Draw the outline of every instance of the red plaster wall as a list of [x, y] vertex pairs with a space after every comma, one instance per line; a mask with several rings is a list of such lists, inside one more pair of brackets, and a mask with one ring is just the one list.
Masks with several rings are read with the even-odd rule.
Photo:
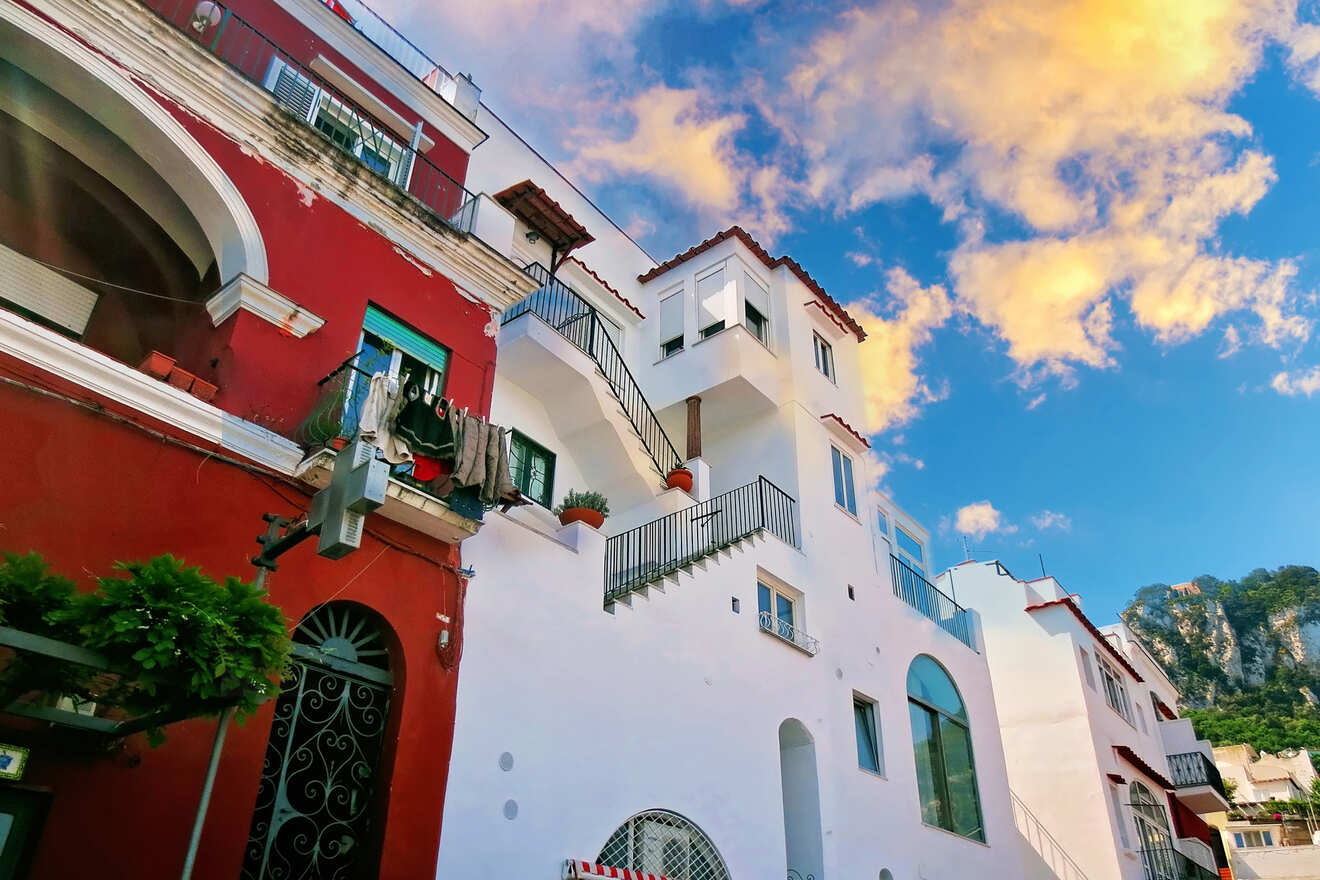
[[284, 333], [279, 327], [242, 311], [221, 329], [230, 335], [225, 346], [200, 341], [195, 349], [168, 352], [221, 387], [214, 404], [287, 435], [311, 408], [317, 393], [316, 382], [356, 351], [367, 303], [371, 301], [453, 351], [445, 395], [483, 414], [488, 414], [495, 370], [496, 340], [486, 330], [492, 319], [490, 309], [461, 295], [450, 280], [404, 255], [395, 245], [325, 198], [313, 193], [271, 165], [244, 154], [236, 144], [196, 118], [167, 104], [225, 171], [243, 195], [260, 228], [268, 256], [271, 287], [327, 321], [320, 329], [300, 340]]
[[[173, 552], [215, 576], [252, 577], [251, 557], [264, 511], [291, 515], [307, 508], [303, 490], [277, 477], [261, 476], [177, 446], [67, 403], [0, 383], [0, 414], [10, 445], [0, 464], [0, 549], [42, 552], [55, 568], [90, 590], [92, 576], [110, 574], [113, 561]], [[387, 800], [381, 878], [433, 877], [452, 736], [460, 638], [455, 638], [443, 664], [435, 651], [443, 613], [460, 625], [459, 582], [451, 571], [436, 564], [457, 564], [459, 549], [371, 516], [361, 550], [340, 561], [322, 560], [307, 543], [287, 553], [268, 583], [273, 600], [293, 622], [318, 603], [334, 598], [359, 602], [381, 613], [396, 635], [393, 745], [386, 752]], [[214, 731], [213, 721], [193, 721], [170, 726], [166, 745], [152, 750], [135, 737], [117, 758], [79, 758], [36, 745], [24, 783], [52, 788], [53, 803], [34, 866], [33, 880], [99, 876], [152, 880], [178, 877]], [[245, 725], [230, 728], [195, 874], [198, 880], [232, 880], [238, 876], [274, 706], [273, 700]], [[32, 368], [0, 358], [0, 375], [31, 382]]]

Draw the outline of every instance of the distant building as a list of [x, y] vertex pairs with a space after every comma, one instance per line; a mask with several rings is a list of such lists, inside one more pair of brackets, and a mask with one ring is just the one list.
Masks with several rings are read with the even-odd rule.
[[1276, 755], [1259, 752], [1247, 744], [1214, 748], [1214, 760], [1222, 775], [1236, 784], [1233, 800], [1237, 805], [1258, 806], [1272, 800], [1286, 801], [1305, 797], [1317, 776], [1308, 750], [1285, 750]]
[[1173, 592], [1186, 595], [1198, 595], [1202, 592], [1199, 586], [1194, 582], [1191, 581], [1172, 585], [1170, 588]]

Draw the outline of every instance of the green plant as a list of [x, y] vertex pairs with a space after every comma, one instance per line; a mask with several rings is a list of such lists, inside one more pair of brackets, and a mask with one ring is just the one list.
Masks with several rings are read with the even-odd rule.
[[57, 637], [65, 627], [52, 618], [53, 613], [66, 610], [75, 593], [75, 587], [72, 581], [49, 572], [49, 566], [37, 552], [31, 552], [25, 555], [5, 552], [0, 567], [0, 624], [11, 628], [53, 637]]
[[554, 509], [554, 514], [561, 514], [568, 508], [585, 508], [597, 511], [604, 515], [609, 515], [608, 500], [600, 493], [593, 491], [586, 491], [570, 490], [564, 497], [560, 504]]

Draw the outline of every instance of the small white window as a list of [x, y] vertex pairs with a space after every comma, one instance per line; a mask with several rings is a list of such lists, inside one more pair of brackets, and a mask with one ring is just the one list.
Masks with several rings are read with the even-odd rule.
[[851, 458], [836, 447], [831, 446], [835, 497], [836, 504], [855, 516], [857, 512], [853, 474], [853, 463]]
[[723, 266], [698, 279], [696, 283], [696, 293], [699, 316], [699, 335], [704, 339], [726, 328], [726, 298], [724, 270]]
[[880, 745], [881, 741], [876, 720], [875, 701], [854, 692], [853, 706], [858, 762], [860, 768], [880, 775], [884, 775], [884, 764], [882, 751]]
[[681, 290], [660, 302], [659, 330], [660, 346], [660, 355], [662, 359], [682, 351], [685, 343], [684, 320], [684, 306], [685, 300]]
[[1109, 664], [1097, 653], [1097, 661], [1107, 701], [1110, 707], [1130, 723], [1132, 723], [1132, 711], [1125, 684], [1122, 675]]
[[813, 655], [817, 652], [818, 644], [804, 632], [800, 595], [795, 595], [786, 588], [758, 579], [758, 622], [761, 629], [795, 645]]
[[1080, 660], [1088, 686], [1094, 691], [1096, 687], [1094, 673], [1091, 666], [1089, 653], [1083, 648], [1079, 648]]
[[743, 288], [745, 325], [759, 341], [769, 346], [769, 296], [765, 288], [745, 270], [743, 276]]
[[813, 333], [813, 348], [816, 368], [828, 379], [835, 382], [835, 370], [833, 354], [831, 345], [822, 338], [819, 333]]

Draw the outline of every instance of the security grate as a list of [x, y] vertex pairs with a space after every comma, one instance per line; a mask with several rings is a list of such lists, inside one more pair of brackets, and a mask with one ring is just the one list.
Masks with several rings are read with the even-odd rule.
[[729, 872], [714, 845], [701, 829], [680, 815], [666, 810], [652, 810], [634, 816], [612, 834], [598, 856], [597, 863], [604, 866], [622, 868], [660, 876], [670, 880], [729, 880]]

